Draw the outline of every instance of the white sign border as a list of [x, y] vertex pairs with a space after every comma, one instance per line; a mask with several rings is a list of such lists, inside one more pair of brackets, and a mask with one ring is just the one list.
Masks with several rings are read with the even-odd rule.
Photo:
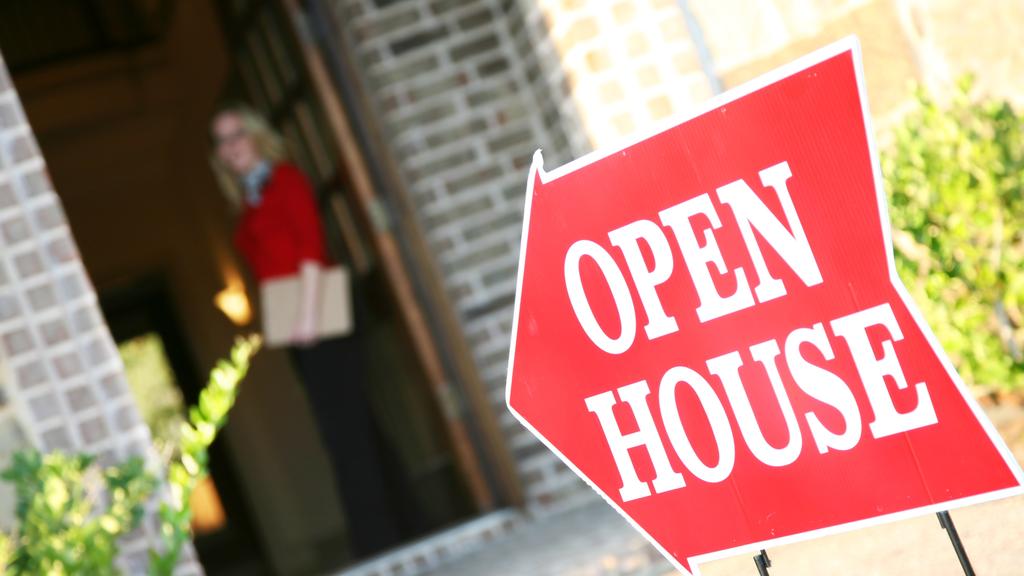
[[[673, 116], [649, 129], [614, 146], [594, 151], [548, 172], [544, 171], [541, 149], [534, 153], [527, 185], [505, 393], [506, 406], [516, 419], [594, 490], [683, 574], [700, 575], [699, 563], [787, 544], [1009, 497], [1024, 493], [1024, 472], [1004, 441], [971, 395], [897, 274], [895, 265], [888, 209], [868, 104], [861, 47], [857, 36], [848, 36], [714, 97], [684, 114]], [[965, 401], [1017, 480], [1018, 486], [968, 497], [752, 543], [686, 558], [693, 572], [688, 570], [523, 417], [511, 405], [511, 385], [519, 323], [520, 303], [534, 185], [537, 178], [544, 184], [578, 170], [705, 113], [716, 109], [846, 52], [852, 53], [855, 73], [868, 145], [886, 252], [890, 281]]]

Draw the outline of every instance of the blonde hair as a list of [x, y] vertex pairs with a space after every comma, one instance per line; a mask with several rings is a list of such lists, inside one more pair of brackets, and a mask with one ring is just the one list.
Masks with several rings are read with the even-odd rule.
[[[214, 115], [214, 119], [226, 114], [232, 114], [238, 116], [245, 132], [253, 141], [262, 159], [274, 164], [288, 159], [289, 155], [285, 140], [271, 125], [264, 116], [250, 106], [240, 103], [233, 103], [221, 107]], [[210, 163], [222, 192], [235, 212], [240, 210], [243, 202], [243, 193], [239, 179], [218, 157], [215, 150], [210, 156]]]

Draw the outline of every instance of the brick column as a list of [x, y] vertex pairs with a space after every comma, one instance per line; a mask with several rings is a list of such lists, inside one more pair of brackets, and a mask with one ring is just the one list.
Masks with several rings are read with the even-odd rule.
[[[0, 55], [0, 383], [5, 401], [0, 409], [0, 456], [29, 445], [40, 449], [95, 454], [103, 464], [111, 464], [135, 455], [150, 456], [150, 437], [129, 390], [118, 351], [102, 315], [93, 287], [83, 266], [61, 204], [48, 176], [47, 168], [4, 63]], [[127, 573], [145, 573], [148, 546], [158, 541], [158, 522], [152, 512], [138, 531], [123, 540], [121, 565]], [[189, 560], [182, 573], [202, 573], [197, 563]]]

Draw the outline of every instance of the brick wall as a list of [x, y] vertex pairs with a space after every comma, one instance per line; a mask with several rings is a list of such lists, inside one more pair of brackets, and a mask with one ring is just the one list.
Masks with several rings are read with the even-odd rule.
[[684, 113], [712, 96], [712, 81], [702, 67], [690, 25], [700, 28], [716, 77], [735, 77], [732, 72], [773, 54], [799, 41], [820, 35], [822, 28], [868, 2], [864, 0], [690, 0], [692, 20], [689, 27], [679, 0], [624, 0], [608, 2], [587, 2], [583, 0], [535, 0], [550, 26], [549, 34], [566, 75], [569, 96], [591, 147], [607, 146], [649, 128], [664, 118]]
[[[531, 504], [546, 504], [575, 493], [580, 484], [510, 418], [502, 403], [526, 171], [534, 148], [543, 148], [547, 169], [646, 130], [667, 117], [684, 113], [711, 96], [713, 83], [701, 61], [692, 28], [700, 28], [717, 80], [727, 89], [847, 34], [859, 33], [864, 47], [871, 101], [876, 113], [890, 110], [905, 98], [907, 81], [916, 76], [913, 52], [890, 0], [689, 0], [692, 18], [688, 21], [678, 0], [332, 0], [335, 22], [394, 156], [452, 298], [516, 460]], [[934, 21], [939, 46], [956, 26], [943, 27], [958, 0], [929, 3], [923, 13]], [[994, 0], [985, 13], [990, 20], [1013, 21], [1015, 0]], [[1003, 55], [1011, 51], [992, 39], [974, 38], [972, 42]], [[999, 73], [1011, 77], [1012, 67], [1003, 59]]]
[[[583, 485], [506, 412], [503, 397], [526, 174], [533, 150], [542, 148], [548, 169], [646, 128], [659, 119], [684, 111], [711, 95], [711, 84], [703, 71], [677, 0], [590, 2], [580, 0], [334, 0], [330, 4], [335, 23], [384, 134], [458, 314], [523, 481], [529, 503], [541, 506], [570, 501]], [[720, 26], [711, 29], [717, 46], [731, 30]], [[785, 7], [780, 14], [799, 13]]]
[[534, 104], [534, 111], [550, 134], [550, 141], [545, 143], [545, 164], [549, 169], [583, 155], [594, 148], [585, 131], [581, 129], [582, 121], [575, 103], [572, 99], [570, 79], [549, 29], [549, 20], [541, 4], [535, 0], [517, 0], [506, 4], [504, 12], [513, 42], [514, 54], [520, 61], [530, 92], [528, 96]]
[[581, 483], [504, 410], [504, 389], [526, 175], [535, 148], [544, 148], [548, 166], [564, 163], [588, 147], [576, 128], [566, 101], [552, 87], [564, 83], [552, 49], [543, 50], [546, 37], [542, 15], [531, 0], [422, 0], [398, 2], [383, 0], [335, 0], [330, 7], [383, 130], [386, 142], [398, 162], [405, 185], [461, 321], [487, 389], [532, 503], [555, 501], [561, 492], [578, 490]]
[[[31, 445], [18, 412], [19, 396], [19, 384], [11, 363], [7, 358], [11, 351], [26, 348], [23, 342], [27, 337], [22, 330], [22, 304], [10, 286], [18, 277], [14, 256], [7, 248], [10, 243], [28, 234], [27, 225], [19, 209], [19, 197], [11, 181], [11, 174], [7, 167], [8, 163], [20, 154], [13, 149], [15, 145], [10, 134], [24, 124], [24, 115], [20, 107], [5, 68], [0, 59], [0, 467], [7, 468], [13, 453]], [[15, 497], [12, 486], [3, 482], [0, 486], [0, 530], [13, 529]], [[28, 262], [32, 257], [21, 256], [22, 269], [29, 266]]]
[[[4, 64], [0, 56], [0, 382], [5, 406], [0, 407], [0, 456], [24, 446], [97, 455], [101, 463], [113, 463], [134, 455], [149, 456], [150, 437], [125, 381], [121, 360], [98, 306], [96, 295], [81, 261], [59, 199], [52, 186], [45, 163]], [[130, 573], [145, 572], [149, 544], [157, 542], [157, 520], [152, 513], [141, 528], [122, 542], [122, 566]], [[202, 573], [198, 565], [189, 561], [181, 573]], [[0, 500], [8, 502], [9, 491]]]
[[568, 79], [569, 94], [580, 117], [589, 144], [595, 148], [611, 144], [666, 117], [683, 111], [711, 95], [710, 83], [702, 70], [682, 12], [677, 0], [622, 0], [614, 2], [588, 2], [581, 0], [536, 0], [550, 26], [550, 35]]

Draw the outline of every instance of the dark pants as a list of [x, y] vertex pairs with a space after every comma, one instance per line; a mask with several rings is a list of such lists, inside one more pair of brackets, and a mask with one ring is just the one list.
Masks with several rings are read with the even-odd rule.
[[354, 555], [363, 557], [398, 544], [400, 540], [400, 532], [393, 504], [388, 498], [386, 460], [381, 451], [385, 446], [378, 432], [364, 388], [366, 378], [364, 360], [359, 341], [354, 337], [325, 339], [309, 347], [292, 347], [290, 351], [293, 363], [303, 383], [323, 441], [331, 460], [339, 494], [346, 512], [347, 525]]

